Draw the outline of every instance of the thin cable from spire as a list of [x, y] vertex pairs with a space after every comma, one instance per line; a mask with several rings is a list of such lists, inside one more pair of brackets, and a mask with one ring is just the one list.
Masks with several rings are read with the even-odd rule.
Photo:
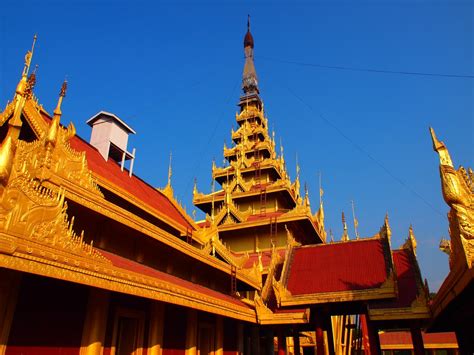
[[259, 56], [260, 59], [294, 65], [320, 68], [340, 70], [360, 72], [364, 72], [384, 74], [396, 74], [400, 75], [423, 76], [435, 77], [456, 78], [461, 78], [474, 79], [474, 75], [451, 74], [437, 73], [422, 72], [410, 71], [404, 71], [386, 70], [371, 68], [361, 68], [342, 66], [338, 66], [324, 65], [316, 63], [310, 63], [277, 59], [263, 56]]
[[326, 123], [334, 129], [355, 148], [369, 158], [373, 162], [388, 174], [392, 179], [396, 181], [405, 188], [422, 201], [430, 208], [435, 212], [441, 216], [445, 216], [429, 202], [419, 193], [414, 189], [393, 173], [381, 162], [374, 157], [366, 150], [353, 140], [347, 135], [335, 124], [328, 119], [320, 112], [314, 110], [311, 105], [310, 105], [288, 87], [284, 86], [293, 96], [307, 107], [311, 112], [315, 114]]

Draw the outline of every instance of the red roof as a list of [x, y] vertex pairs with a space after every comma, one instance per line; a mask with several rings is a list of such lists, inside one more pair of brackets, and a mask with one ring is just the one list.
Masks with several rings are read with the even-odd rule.
[[[398, 298], [392, 301], [382, 301], [375, 304], [370, 308], [396, 308], [409, 307], [414, 300], [416, 299], [418, 290], [417, 283], [417, 276], [413, 262], [414, 261], [409, 250], [402, 249], [400, 250], [396, 250], [392, 252], [395, 271], [397, 276]], [[419, 279], [418, 282], [422, 282]]]
[[[380, 333], [379, 336], [381, 346], [385, 348], [390, 348], [390, 345], [405, 345], [413, 349], [411, 334], [407, 331], [396, 331], [394, 332], [388, 332]], [[423, 342], [425, 346], [429, 345], [444, 344], [448, 344], [457, 345], [457, 341], [455, 333], [451, 332], [433, 333], [426, 333], [422, 332]]]
[[142, 275], [144, 275], [158, 279], [187, 289], [191, 291], [196, 292], [218, 299], [232, 303], [247, 308], [251, 307], [236, 298], [205, 287], [160, 271], [117, 255], [100, 249], [100, 253], [106, 258], [111, 261], [114, 266], [123, 269]]
[[[95, 148], [78, 136], [76, 135], [69, 141], [72, 148], [78, 151], [84, 151], [86, 155], [88, 166], [94, 173], [115, 185], [139, 200], [151, 208], [165, 215], [185, 228], [195, 229], [193, 227], [165, 195], [139, 178], [134, 175], [130, 177], [127, 170], [122, 171], [119, 165], [110, 158], [107, 162]], [[43, 117], [49, 124], [51, 120], [47, 115], [43, 113]]]
[[387, 277], [383, 245], [381, 239], [371, 239], [337, 243], [295, 248], [290, 258], [291, 262], [287, 284], [287, 289], [294, 295], [321, 293], [379, 288], [383, 284]]

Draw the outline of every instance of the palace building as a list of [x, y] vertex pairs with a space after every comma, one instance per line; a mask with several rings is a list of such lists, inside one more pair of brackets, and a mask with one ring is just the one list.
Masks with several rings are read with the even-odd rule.
[[[61, 110], [68, 83], [63, 83], [54, 113], [48, 113], [34, 93], [36, 74], [29, 71], [35, 46], [26, 55], [24, 68], [13, 97], [0, 116], [0, 354], [149, 354], [354, 354], [375, 354], [399, 348], [386, 347], [382, 339], [394, 339], [392, 331], [405, 330], [404, 348], [424, 355], [426, 338], [422, 331], [455, 331], [462, 352], [472, 349], [472, 291], [473, 229], [472, 171], [454, 170], [446, 147], [433, 136], [434, 148], [440, 155], [443, 193], [452, 210], [450, 214], [451, 242], [445, 242], [450, 258], [451, 272], [434, 301], [430, 301], [428, 288], [422, 277], [416, 257], [416, 238], [410, 226], [404, 245], [393, 248], [388, 215], [371, 238], [349, 237], [343, 215], [344, 231], [340, 241], [327, 240], [322, 193], [317, 211], [311, 209], [307, 191], [301, 194], [298, 166], [294, 181], [287, 174], [283, 148], [278, 151], [261, 96], [253, 57], [254, 43], [249, 24], [244, 40], [245, 61], [236, 131], [231, 130], [232, 146], [223, 148], [224, 166], [212, 165], [213, 190], [204, 194], [194, 187], [193, 203], [207, 215], [204, 221], [194, 221], [175, 200], [169, 172], [168, 184], [159, 190], [133, 174], [135, 150], [128, 147], [128, 136], [136, 132], [123, 120], [110, 112], [100, 111], [86, 122], [92, 127], [90, 142], [78, 136], [73, 123], [65, 125]], [[452, 333], [447, 348], [456, 349]], [[436, 343], [436, 333], [431, 333], [430, 343]]]

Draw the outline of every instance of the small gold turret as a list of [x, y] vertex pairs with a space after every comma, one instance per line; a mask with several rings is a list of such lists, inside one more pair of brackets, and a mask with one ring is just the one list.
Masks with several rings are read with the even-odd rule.
[[37, 38], [36, 34], [33, 39], [32, 49], [26, 53], [24, 67], [21, 78], [17, 86], [14, 99], [15, 103], [15, 107], [13, 115], [8, 124], [15, 129], [11, 133], [12, 140], [16, 140], [18, 138], [22, 124], [21, 119], [21, 113], [23, 109], [26, 99], [26, 95], [28, 86], [27, 78], [30, 67], [35, 45]]
[[169, 158], [168, 177], [167, 184], [163, 190], [162, 191], [165, 195], [171, 199], [174, 198], [174, 192], [171, 184], [172, 172], [172, 152], [170, 152]]
[[346, 242], [350, 240], [348, 233], [348, 230], [346, 221], [344, 212], [342, 212], [342, 218], [343, 230], [343, 234], [341, 240], [341, 241]]
[[11, 172], [13, 164], [14, 152], [14, 148], [15, 148], [13, 140], [11, 136], [11, 127], [7, 133], [7, 137], [4, 140], [2, 145], [0, 148], [0, 185], [6, 186], [8, 182]]
[[406, 248], [412, 250], [414, 255], [416, 256], [416, 252], [417, 244], [416, 239], [414, 234], [412, 225], [410, 225], [409, 230], [408, 236], [406, 241], [403, 246], [403, 248]]
[[58, 138], [58, 134], [60, 127], [60, 121], [62, 113], [61, 108], [62, 103], [63, 99], [66, 95], [67, 87], [67, 81], [65, 80], [62, 85], [60, 91], [57, 105], [54, 111], [53, 119], [50, 127], [48, 132], [46, 142], [55, 145]]

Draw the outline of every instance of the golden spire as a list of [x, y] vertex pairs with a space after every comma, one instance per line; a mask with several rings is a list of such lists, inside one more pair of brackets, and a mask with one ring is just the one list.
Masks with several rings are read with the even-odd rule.
[[319, 195], [320, 203], [319, 208], [316, 214], [316, 217], [318, 221], [321, 231], [320, 231], [324, 236], [326, 239], [326, 235], [324, 221], [325, 217], [322, 197], [324, 192], [323, 192], [321, 180], [321, 171], [319, 174]]
[[308, 207], [310, 203], [309, 202], [309, 192], [308, 187], [306, 182], [304, 183], [305, 199], [305, 203]]
[[14, 151], [15, 146], [12, 140], [11, 133], [11, 129], [9, 129], [1, 147], [0, 148], [0, 182], [3, 186], [7, 185], [10, 175], [13, 163]]
[[172, 159], [172, 154], [170, 150], [169, 166], [168, 171], [168, 178], [167, 185], [161, 190], [168, 198], [173, 199], [174, 199], [174, 193], [173, 189], [171, 185], [171, 181], [172, 171], [171, 165]]
[[25, 101], [25, 96], [28, 84], [27, 83], [27, 78], [30, 67], [35, 45], [37, 37], [36, 34], [33, 39], [32, 49], [26, 53], [25, 58], [25, 62], [24, 67], [21, 78], [17, 86], [15, 95], [14, 99], [16, 102], [13, 116], [12, 117], [9, 122], [9, 125], [15, 127], [15, 129], [12, 133], [12, 139], [16, 140], [18, 138], [20, 129], [22, 125], [21, 118], [21, 113], [23, 109]]
[[415, 256], [416, 256], [416, 252], [417, 244], [416, 239], [414, 234], [412, 225], [410, 225], [409, 230], [408, 237], [404, 245], [404, 247], [407, 247], [412, 250]]
[[453, 167], [453, 165], [449, 152], [444, 143], [444, 142], [438, 140], [434, 131], [432, 127], [430, 127], [430, 132], [433, 144], [433, 149], [439, 154], [440, 162], [441, 165], [445, 165]]
[[170, 150], [169, 161], [168, 176], [168, 180], [167, 184], [170, 188], [171, 186], [172, 169], [172, 153]]
[[67, 86], [67, 82], [68, 81], [64, 80], [60, 91], [57, 105], [54, 111], [53, 119], [47, 135], [47, 142], [48, 142], [54, 145], [55, 144], [57, 140], [57, 136], [60, 128], [60, 119], [62, 114], [61, 109], [62, 102], [64, 97], [66, 96]]
[[194, 180], [193, 193], [194, 197], [198, 192], [197, 187], [197, 179], [195, 176]]
[[384, 224], [381, 229], [380, 234], [381, 237], [386, 238], [390, 241], [391, 237], [391, 229], [389, 223], [388, 211], [385, 216], [384, 223]]
[[357, 240], [360, 238], [358, 231], [358, 221], [356, 217], [355, 212], [354, 202], [355, 201], [351, 200], [352, 210], [353, 215], [353, 219], [355, 235]]
[[342, 218], [343, 230], [343, 234], [341, 240], [341, 241], [346, 242], [350, 240], [349, 238], [347, 225], [346, 222], [345, 215], [343, 211], [342, 214]]

